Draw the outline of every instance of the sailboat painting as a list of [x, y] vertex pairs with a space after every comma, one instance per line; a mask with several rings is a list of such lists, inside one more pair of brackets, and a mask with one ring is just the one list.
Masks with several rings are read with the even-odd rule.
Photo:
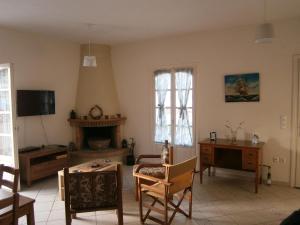
[[225, 102], [257, 102], [260, 100], [259, 89], [260, 91], [259, 78], [259, 73], [246, 73], [248, 74], [243, 74], [225, 75]]

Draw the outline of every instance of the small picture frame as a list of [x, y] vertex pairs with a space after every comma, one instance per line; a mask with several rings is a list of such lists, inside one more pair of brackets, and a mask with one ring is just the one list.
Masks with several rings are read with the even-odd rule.
[[217, 136], [216, 132], [210, 132], [210, 141], [216, 141], [217, 137]]

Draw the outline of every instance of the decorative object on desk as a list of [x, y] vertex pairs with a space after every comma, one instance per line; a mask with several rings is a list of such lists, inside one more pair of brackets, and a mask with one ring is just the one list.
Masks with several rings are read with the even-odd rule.
[[70, 119], [76, 119], [77, 117], [76, 113], [73, 109], [70, 113]]
[[257, 102], [260, 100], [259, 89], [260, 89], [259, 84], [259, 73], [248, 73], [246, 74], [225, 75], [225, 102]]
[[109, 119], [109, 116], [107, 115], [103, 116], [106, 118], [104, 119]]
[[259, 136], [257, 134], [253, 134], [252, 140], [252, 144], [258, 144], [259, 142]]
[[134, 154], [135, 143], [134, 138], [130, 137], [132, 138], [129, 138], [129, 144], [128, 142], [129, 151], [129, 155], [128, 153], [126, 160], [127, 158], [127, 165], [134, 165], [135, 161]]
[[217, 137], [217, 136], [216, 132], [210, 132], [210, 141], [216, 141]]
[[123, 139], [121, 143], [122, 147], [123, 148], [127, 148], [128, 147], [128, 143], [126, 139]]
[[242, 125], [244, 124], [244, 121], [240, 122], [238, 126], [234, 129], [231, 122], [230, 121], [226, 121], [225, 126], [230, 132], [231, 136], [231, 142], [234, 143], [237, 141], [237, 134], [238, 130], [242, 129]]
[[85, 119], [83, 120], [87, 120], [88, 118], [88, 116], [86, 115], [82, 117]]
[[89, 114], [89, 116], [93, 119], [97, 119], [95, 120], [101, 119], [102, 115], [103, 117], [103, 112], [102, 108], [97, 105], [96, 105], [90, 109]]
[[121, 118], [121, 114], [116, 114], [117, 118]]
[[167, 163], [168, 165], [169, 161], [168, 163], [169, 153], [169, 147], [168, 140], [165, 140], [165, 142], [162, 148], [161, 155], [161, 163], [163, 164]]

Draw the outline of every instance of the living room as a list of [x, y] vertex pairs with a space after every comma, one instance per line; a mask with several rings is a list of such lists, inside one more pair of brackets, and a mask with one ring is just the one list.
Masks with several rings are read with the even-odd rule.
[[[116, 126], [115, 121], [120, 121], [115, 147], [120, 149], [124, 138], [129, 146], [134, 142], [134, 156], [154, 154], [160, 155], [166, 138], [172, 148], [175, 165], [197, 156], [197, 164], [193, 188], [194, 196], [192, 219], [188, 219], [177, 213], [172, 224], [277, 224], [300, 207], [295, 203], [300, 197], [300, 184], [298, 135], [298, 84], [300, 53], [300, 2], [290, 0], [229, 2], [201, 1], [188, 1], [142, 2], [131, 0], [120, 2], [92, 1], [88, 3], [63, 1], [31, 1], [24, 3], [13, 1], [1, 1], [0, 5], [3, 10], [0, 16], [0, 68], [9, 68], [11, 79], [11, 122], [13, 141], [10, 165], [19, 168], [19, 149], [36, 146], [62, 145], [76, 150], [69, 150], [68, 157], [71, 166], [97, 158], [113, 162], [122, 161], [124, 224], [140, 224], [139, 207], [135, 192], [135, 179], [132, 174], [132, 166], [128, 166], [126, 160], [127, 152], [120, 156], [93, 152], [89, 157], [84, 147], [79, 155], [79, 146], [85, 142], [82, 137], [78, 138], [80, 131], [70, 119], [70, 112], [74, 109], [79, 128], [91, 120], [87, 126]], [[261, 156], [256, 163], [263, 182], [258, 185], [258, 193], [254, 194], [253, 173], [237, 170], [218, 168], [214, 164], [209, 170], [203, 169], [203, 183], [199, 184], [201, 168], [200, 142], [215, 135], [217, 140], [228, 140], [232, 145], [245, 140], [252, 142], [255, 135], [263, 145], [258, 151]], [[28, 186], [22, 179], [19, 193], [34, 199], [35, 224], [65, 224], [64, 201], [60, 200], [56, 173], [51, 176], [35, 180]], [[44, 90], [53, 91], [55, 95], [55, 113], [47, 115], [27, 116], [18, 116], [18, 97], [16, 92], [21, 90]], [[250, 74], [258, 79], [258, 100], [230, 102], [226, 97], [226, 76], [238, 76]], [[191, 103], [182, 106], [181, 99], [176, 106], [176, 74], [180, 69], [192, 71]], [[72, 220], [72, 224], [117, 224], [117, 215], [112, 211], [88, 213]], [[170, 105], [162, 109], [158, 98], [154, 98], [157, 85], [155, 78], [159, 74], [169, 74], [171, 82], [168, 88]], [[191, 141], [177, 144], [183, 139], [178, 138], [175, 121], [183, 114], [190, 119], [189, 129]], [[271, 24], [274, 32], [268, 43], [256, 43], [258, 27], [266, 21]], [[167, 133], [156, 135], [159, 128], [156, 121], [162, 122], [163, 115], [170, 123]], [[96, 67], [83, 67], [84, 56], [96, 56]], [[26, 217], [21, 217], [18, 224], [26, 224]], [[239, 156], [229, 151], [233, 158]], [[211, 168], [214, 176], [208, 176]], [[20, 166], [21, 179], [24, 172]], [[1, 163], [8, 163], [1, 157]]]

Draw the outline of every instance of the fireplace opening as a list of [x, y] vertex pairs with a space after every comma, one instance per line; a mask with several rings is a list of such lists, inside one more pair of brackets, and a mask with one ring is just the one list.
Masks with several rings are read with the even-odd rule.
[[83, 130], [83, 148], [86, 149], [93, 149], [95, 150], [100, 149], [111, 148], [115, 148], [117, 147], [116, 138], [116, 126], [108, 126], [106, 127], [84, 127]]

